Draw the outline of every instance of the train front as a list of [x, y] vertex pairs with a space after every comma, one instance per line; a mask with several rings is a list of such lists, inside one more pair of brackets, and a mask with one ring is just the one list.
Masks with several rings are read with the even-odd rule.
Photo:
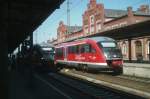
[[118, 73], [122, 73], [123, 66], [122, 68], [123, 64], [122, 55], [121, 51], [118, 46], [116, 42], [114, 41], [105, 41], [101, 42], [98, 42], [98, 44], [102, 49], [103, 52], [106, 59], [106, 61], [108, 65], [110, 68], [111, 69], [115, 72]]

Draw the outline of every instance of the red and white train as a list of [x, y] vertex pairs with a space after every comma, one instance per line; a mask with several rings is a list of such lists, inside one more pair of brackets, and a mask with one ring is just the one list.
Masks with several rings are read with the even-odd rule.
[[120, 49], [119, 49], [115, 40], [111, 38], [105, 37], [92, 37], [90, 38], [85, 38], [77, 40], [70, 42], [65, 43], [55, 46], [55, 62], [56, 66], [62, 67], [64, 66], [73, 67], [78, 69], [87, 70], [112, 70], [112, 71], [121, 73], [122, 71], [122, 67], [123, 63], [122, 56]]

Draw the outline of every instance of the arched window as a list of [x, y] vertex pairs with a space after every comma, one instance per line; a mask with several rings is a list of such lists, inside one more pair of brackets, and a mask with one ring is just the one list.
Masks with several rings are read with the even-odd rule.
[[127, 45], [124, 41], [123, 43], [122, 46], [122, 52], [123, 56], [126, 56], [127, 52]]
[[90, 16], [90, 32], [91, 34], [94, 33], [94, 15]]
[[135, 52], [137, 59], [142, 58], [142, 45], [141, 41], [135, 41]]
[[147, 56], [150, 61], [150, 40], [148, 40], [147, 43]]
[[90, 17], [90, 24], [94, 24], [94, 15], [93, 15], [91, 16]]

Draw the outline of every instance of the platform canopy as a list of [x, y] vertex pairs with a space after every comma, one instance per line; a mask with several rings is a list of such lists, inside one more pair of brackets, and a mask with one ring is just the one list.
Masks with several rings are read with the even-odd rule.
[[50, 15], [51, 15], [54, 10], [59, 8], [60, 6], [64, 1], [65, 0], [12, 0], [6, 1], [4, 0], [3, 11], [4, 9], [3, 16], [4, 22], [7, 27], [8, 25], [7, 33], [8, 49], [8, 53], [10, 53], [22, 42], [23, 42], [26, 37], [27, 39], [27, 36], [32, 34], [35, 29], [38, 28], [39, 24], [40, 26], [44, 20]]
[[150, 36], [150, 20], [146, 20], [146, 21], [141, 22], [134, 24], [133, 24], [119, 28], [117, 28], [112, 30], [104, 31], [90, 36], [105, 36], [113, 38], [117, 40], [126, 39], [131, 39], [136, 37], [149, 36]]

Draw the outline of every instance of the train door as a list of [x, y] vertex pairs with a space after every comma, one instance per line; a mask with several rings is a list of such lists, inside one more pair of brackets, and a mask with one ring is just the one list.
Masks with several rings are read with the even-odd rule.
[[67, 61], [67, 47], [64, 47], [64, 60]]
[[86, 61], [85, 56], [85, 45], [83, 44], [84, 45], [80, 45], [80, 61], [85, 62]]
[[96, 54], [96, 50], [93, 46], [89, 44], [89, 48], [88, 46], [89, 50], [88, 51], [89, 55], [88, 53], [88, 58], [89, 62], [96, 62], [96, 56], [97, 58]]
[[84, 44], [83, 47], [82, 51], [81, 49], [83, 55], [82, 58], [83, 56], [83, 61], [90, 62], [89, 57], [90, 55], [91, 57], [90, 52], [90, 45], [88, 44]]
[[96, 51], [92, 46], [91, 44], [85, 44], [84, 47], [84, 53], [85, 61], [90, 62], [95, 62], [95, 61], [96, 55], [95, 57], [96, 53], [95, 55]]
[[80, 48], [81, 50], [81, 45], [76, 45], [76, 52], [75, 57], [75, 61], [81, 61], [81, 53]]

